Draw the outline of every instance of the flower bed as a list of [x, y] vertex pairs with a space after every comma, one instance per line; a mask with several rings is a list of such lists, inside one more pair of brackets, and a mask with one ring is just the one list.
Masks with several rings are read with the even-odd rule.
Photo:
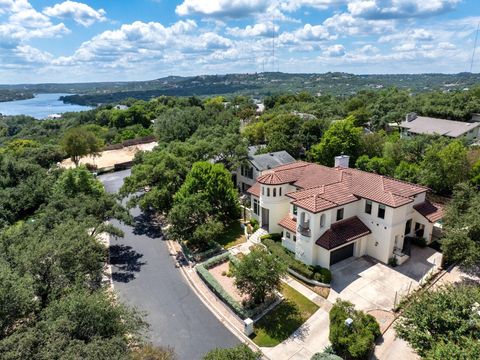
[[261, 241], [268, 249], [271, 253], [281, 259], [290, 269], [299, 274], [309, 279], [312, 279], [319, 282], [327, 284], [331, 283], [331, 273], [328, 269], [317, 266], [311, 266], [307, 265], [296, 259], [295, 260], [294, 254], [289, 251], [280, 244], [281, 243], [276, 242], [270, 238], [266, 238]]

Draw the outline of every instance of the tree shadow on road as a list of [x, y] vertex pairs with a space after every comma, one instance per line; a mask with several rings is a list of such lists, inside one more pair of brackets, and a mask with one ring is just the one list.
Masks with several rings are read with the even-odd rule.
[[132, 247], [123, 245], [112, 245], [109, 247], [110, 257], [109, 264], [113, 265], [112, 268], [112, 280], [119, 282], [128, 282], [135, 279], [135, 272], [139, 272], [142, 266], [146, 264], [146, 262], [141, 262], [140, 259], [144, 256], [132, 249]]
[[136, 235], [145, 235], [151, 238], [160, 238], [162, 235], [161, 227], [153, 216], [152, 214], [142, 213], [134, 218], [134, 224], [133, 233]]

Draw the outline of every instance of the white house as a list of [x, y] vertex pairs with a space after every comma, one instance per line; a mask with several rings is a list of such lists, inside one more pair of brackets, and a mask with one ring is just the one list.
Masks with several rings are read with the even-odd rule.
[[335, 263], [352, 256], [359, 257], [367, 254], [386, 264], [392, 256], [397, 258], [399, 264], [408, 259], [409, 241], [404, 241], [406, 236], [421, 236], [431, 243], [434, 224], [442, 218], [442, 209], [426, 200], [427, 188], [387, 177], [354, 169], [348, 168], [348, 156], [335, 157], [335, 168], [304, 162], [298, 162], [277, 167], [258, 177], [257, 181], [248, 191], [251, 195], [252, 216], [257, 219], [262, 227], [270, 232], [282, 233], [282, 245], [296, 254], [296, 258], [307, 264], [318, 265], [328, 268]]
[[[415, 113], [408, 113], [406, 117], [405, 121], [400, 124], [401, 132], [402, 137], [408, 137], [420, 134], [432, 135], [436, 134], [452, 138], [459, 138], [463, 137], [469, 141], [475, 141], [480, 140], [480, 122], [476, 121], [470, 122], [465, 122], [419, 116]], [[472, 120], [476, 118], [473, 116]]]
[[249, 154], [244, 164], [239, 167], [236, 172], [236, 183], [241, 192], [246, 192], [256, 181], [256, 180], [264, 171], [269, 170], [278, 166], [292, 163], [296, 161], [287, 151], [281, 151], [255, 155], [255, 154], [262, 146], [251, 146], [249, 149]]

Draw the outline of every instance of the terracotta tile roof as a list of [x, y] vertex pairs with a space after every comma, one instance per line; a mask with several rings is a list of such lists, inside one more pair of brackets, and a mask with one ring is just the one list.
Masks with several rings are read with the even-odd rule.
[[248, 193], [254, 196], [259, 197], [260, 197], [260, 184], [261, 183], [257, 182], [255, 184], [248, 189], [247, 188], [247, 193]]
[[259, 177], [257, 182], [268, 185], [291, 184], [302, 190], [286, 194], [294, 199], [293, 203], [309, 211], [318, 212], [330, 208], [339, 206], [364, 198], [393, 207], [401, 206], [413, 201], [413, 196], [425, 192], [428, 188], [376, 174], [349, 168], [331, 168], [316, 164], [304, 162], [296, 162], [296, 163], [280, 166]]
[[290, 217], [290, 215], [287, 215], [277, 224], [284, 228], [294, 233], [296, 233], [296, 219]]
[[330, 229], [327, 230], [316, 242], [316, 244], [328, 250], [330, 250], [355, 240], [361, 237], [371, 233], [368, 227], [356, 216], [350, 218], [339, 221], [331, 225]]
[[427, 200], [422, 203], [413, 206], [413, 208], [423, 216], [430, 222], [433, 223], [443, 218], [443, 207], [438, 204], [429, 202], [428, 200]]

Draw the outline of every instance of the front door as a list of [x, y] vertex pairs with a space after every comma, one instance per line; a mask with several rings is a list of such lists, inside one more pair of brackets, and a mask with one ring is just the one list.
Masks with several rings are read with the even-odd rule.
[[262, 216], [261, 221], [262, 219], [261, 225], [264, 230], [269, 231], [269, 209], [262, 208]]

